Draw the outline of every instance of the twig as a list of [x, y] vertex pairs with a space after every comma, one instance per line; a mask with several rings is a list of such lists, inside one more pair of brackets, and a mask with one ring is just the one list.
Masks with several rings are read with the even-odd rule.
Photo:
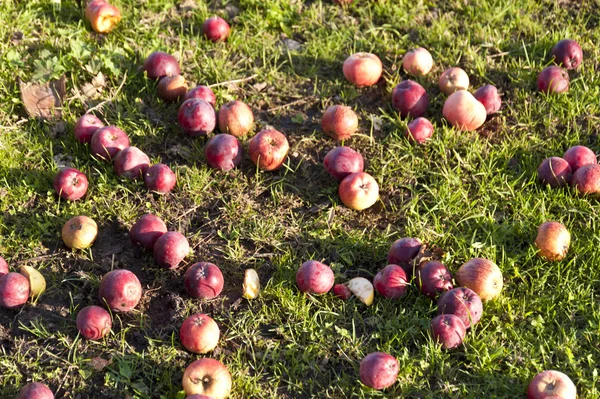
[[43, 255], [31, 258], [25, 259], [16, 262], [14, 263], [18, 265], [20, 264], [30, 262], [41, 260], [54, 257], [57, 255], [53, 254], [49, 254], [47, 255]]
[[255, 74], [248, 77], [241, 79], [232, 80], [223, 82], [217, 83], [210, 85], [206, 86], [210, 88], [215, 87], [222, 86], [234, 83], [239, 83], [251, 80], [257, 77], [258, 75], [259, 74]]
[[119, 93], [124, 85], [127, 78], [127, 72], [125, 72], [123, 79], [121, 83], [115, 92], [111, 97], [110, 99], [101, 102], [95, 106], [91, 108], [86, 111], [86, 114], [99, 109], [108, 103], [111, 103]]
[[282, 109], [292, 106], [308, 102], [314, 102], [316, 99], [313, 97], [307, 97], [309, 98], [304, 98], [285, 104], [269, 109], [265, 112], [273, 112]]

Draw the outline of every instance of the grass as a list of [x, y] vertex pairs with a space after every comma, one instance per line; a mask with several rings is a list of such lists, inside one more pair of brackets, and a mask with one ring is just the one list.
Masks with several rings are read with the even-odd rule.
[[[231, 3], [157, 0], [114, 0], [125, 16], [117, 30], [106, 36], [94, 35], [74, 1], [53, 2], [4, 0], [0, 15], [0, 99], [0, 253], [13, 268], [25, 263], [40, 269], [48, 281], [48, 291], [36, 302], [16, 311], [0, 310], [0, 397], [13, 397], [27, 381], [45, 381], [59, 397], [106, 398], [184, 398], [180, 379], [187, 364], [200, 357], [186, 352], [179, 343], [178, 328], [187, 315], [205, 311], [219, 323], [223, 337], [213, 355], [227, 365], [233, 376], [232, 398], [352, 398], [399, 397], [430, 398], [523, 397], [530, 379], [542, 369], [557, 369], [569, 374], [582, 398], [599, 398], [600, 270], [598, 201], [575, 196], [571, 189], [551, 190], [538, 185], [535, 170], [540, 161], [579, 143], [599, 152], [600, 84], [598, 2], [480, 0], [475, 7], [467, 1], [357, 1], [345, 8], [327, 1], [240, 0]], [[395, 303], [378, 297], [369, 309], [354, 299], [344, 303], [328, 295], [316, 297], [299, 294], [294, 281], [295, 271], [304, 260], [317, 259], [331, 265], [339, 283], [357, 275], [372, 278], [384, 265], [392, 241], [410, 235], [445, 251], [442, 260], [454, 273], [469, 257], [488, 257], [503, 270], [505, 287], [501, 298], [485, 304], [483, 320], [470, 331], [463, 348], [443, 352], [427, 335], [428, 322], [436, 312], [436, 305], [412, 288], [408, 295]], [[215, 87], [219, 104], [238, 98], [253, 106], [258, 129], [270, 125], [287, 134], [292, 148], [285, 168], [273, 173], [257, 172], [246, 155], [241, 168], [226, 174], [209, 170], [203, 159], [204, 139], [189, 139], [178, 130], [177, 107], [157, 100], [155, 88], [138, 70], [144, 59], [153, 50], [169, 51], [180, 59], [184, 76], [192, 83], [213, 84], [258, 75], [253, 80]], [[148, 193], [141, 182], [119, 180], [110, 166], [90, 157], [88, 149], [72, 140], [73, 123], [82, 113], [108, 99], [93, 113], [128, 132], [132, 143], [151, 155], [151, 160], [169, 163], [178, 175], [178, 188], [167, 197]], [[381, 201], [364, 212], [351, 211], [339, 203], [336, 183], [322, 170], [322, 158], [334, 145], [318, 128], [323, 109], [336, 102], [352, 106], [360, 116], [360, 134], [345, 143], [364, 154], [367, 170], [380, 184]], [[390, 108], [391, 89], [406, 76], [399, 65], [404, 52], [418, 45], [429, 48], [435, 60], [434, 71], [419, 80], [431, 95], [428, 116], [436, 127], [434, 139], [425, 146], [413, 146], [402, 136], [406, 123]], [[503, 94], [503, 110], [475, 133], [452, 130], [440, 116], [444, 100], [435, 80], [445, 68], [457, 65], [467, 70], [474, 88], [493, 82]], [[146, 293], [133, 313], [115, 316], [112, 334], [98, 343], [80, 339], [74, 322], [78, 309], [95, 303], [100, 277], [113, 268], [127, 268], [138, 274]], [[188, 237], [193, 252], [178, 271], [157, 270], [151, 255], [131, 247], [126, 234], [139, 215], [152, 211]], [[572, 72], [569, 93], [551, 97], [536, 92], [536, 75], [548, 62], [552, 44], [567, 37], [580, 41], [586, 58], [580, 71]], [[67, 92], [62, 121], [39, 121], [26, 116], [16, 81], [47, 80], [67, 76]], [[221, 267], [227, 280], [223, 295], [212, 301], [190, 300], [182, 286], [183, 272], [196, 261], [212, 261]], [[378, 350], [394, 354], [401, 365], [397, 384], [382, 393], [367, 389], [358, 381], [358, 363], [367, 353]], [[360, 91], [343, 80], [341, 62], [355, 51], [373, 51], [384, 61], [384, 83]], [[537, 257], [533, 243], [539, 223], [559, 219], [574, 236], [568, 258], [551, 264]], [[100, 226], [100, 236], [90, 251], [70, 252], [61, 243], [60, 230], [65, 221], [78, 214], [90, 215]], [[85, 172], [91, 183], [85, 200], [71, 203], [57, 200], [50, 182], [59, 165], [71, 164]], [[214, 45], [201, 37], [201, 21], [215, 13], [227, 18], [234, 28], [228, 42]], [[250, 301], [240, 298], [243, 270], [256, 267], [264, 285], [260, 298]], [[101, 72], [107, 82], [96, 98], [83, 97], [82, 88]], [[288, 38], [301, 43], [301, 50], [288, 50]]]

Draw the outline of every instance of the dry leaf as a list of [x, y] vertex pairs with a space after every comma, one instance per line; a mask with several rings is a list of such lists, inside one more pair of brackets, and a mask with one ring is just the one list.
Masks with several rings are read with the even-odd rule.
[[102, 88], [106, 86], [106, 82], [103, 74], [101, 73], [103, 72], [99, 72], [97, 76], [92, 79], [92, 83], [95, 87], [100, 88]]
[[106, 360], [100, 357], [95, 357], [90, 360], [90, 363], [95, 370], [98, 371], [102, 371], [104, 368], [112, 363], [112, 359]]
[[97, 87], [90, 83], [85, 83], [82, 87], [82, 92], [84, 96], [90, 99], [96, 99], [100, 97], [100, 95], [99, 91]]
[[27, 112], [30, 116], [43, 119], [48, 119], [61, 118], [62, 114], [62, 101], [65, 96], [66, 90], [66, 77], [63, 75], [60, 80], [53, 80], [45, 84], [28, 83], [20, 82], [21, 97]]

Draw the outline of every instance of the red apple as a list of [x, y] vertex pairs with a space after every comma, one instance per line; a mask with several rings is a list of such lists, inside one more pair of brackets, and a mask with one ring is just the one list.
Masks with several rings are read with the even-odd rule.
[[129, 147], [130, 143], [129, 139], [126, 133], [120, 129], [114, 126], [108, 126], [98, 129], [94, 134], [90, 142], [90, 148], [93, 154], [102, 159], [107, 160], [111, 160], [116, 156], [118, 152], [127, 147]]
[[57, 194], [62, 198], [67, 200], [74, 201], [81, 199], [86, 194], [88, 187], [88, 181], [86, 176], [80, 171], [74, 168], [62, 168], [56, 174], [53, 181], [53, 187]]
[[486, 109], [482, 103], [476, 100], [472, 94], [465, 90], [458, 90], [450, 95], [445, 101], [442, 112], [444, 117], [449, 121], [451, 125], [461, 130], [470, 131], [476, 130], [478, 128], [485, 122], [487, 115]]
[[412, 260], [418, 255], [422, 245], [421, 241], [416, 238], [407, 237], [396, 240], [392, 245], [388, 253], [388, 264], [396, 264], [402, 267], [406, 271], [407, 276], [411, 276], [413, 273], [413, 267]]
[[188, 89], [186, 81], [184, 77], [180, 75], [174, 75], [172, 76], [166, 76], [161, 78], [157, 86], [157, 91], [158, 97], [164, 101], [169, 103], [173, 103], [178, 101], [182, 98], [186, 96], [187, 90]]
[[334, 285], [332, 290], [334, 295], [343, 300], [347, 300], [352, 296], [352, 292], [350, 290], [346, 285], [342, 284], [337, 284], [335, 285]]
[[149, 167], [144, 174], [144, 182], [148, 190], [163, 194], [170, 192], [176, 186], [176, 176], [169, 166], [161, 163]]
[[571, 237], [570, 233], [564, 225], [558, 222], [552, 221], [548, 221], [541, 224], [538, 228], [538, 232], [535, 240], [535, 244], [539, 250], [538, 255], [549, 261], [559, 261], [565, 258], [567, 254], [570, 245]]
[[528, 387], [527, 394], [527, 399], [576, 399], [577, 395], [576, 387], [570, 378], [565, 374], [559, 371], [553, 370], [546, 370], [536, 375], [531, 381]]
[[361, 362], [359, 372], [361, 382], [365, 385], [374, 389], [381, 390], [389, 387], [395, 383], [397, 379], [399, 371], [399, 364], [395, 357], [389, 354], [381, 352], [372, 352], [365, 357]]
[[235, 136], [228, 134], [217, 134], [209, 140], [204, 149], [206, 161], [211, 168], [218, 169], [222, 171], [228, 171], [240, 165], [242, 158], [242, 146], [239, 140]]
[[300, 291], [313, 294], [323, 294], [328, 292], [333, 287], [334, 281], [334, 274], [332, 270], [329, 266], [317, 261], [311, 260], [303, 263], [297, 271], [296, 276], [296, 281]]
[[453, 289], [452, 276], [446, 266], [438, 261], [430, 261], [419, 266], [416, 273], [417, 285], [422, 294], [433, 299], [437, 297], [439, 294]]
[[591, 195], [597, 197], [600, 195], [600, 164], [589, 164], [581, 167], [573, 174], [571, 181], [571, 186], [581, 195]]
[[596, 154], [592, 150], [587, 147], [579, 145], [577, 145], [570, 148], [564, 153], [563, 158], [566, 162], [567, 161], [573, 173], [574, 173], [581, 167], [585, 165], [592, 164], [596, 164], [597, 162]]
[[83, 337], [89, 340], [98, 340], [102, 338], [111, 331], [112, 321], [110, 314], [105, 309], [98, 306], [93, 305], [85, 307], [78, 312], [76, 320], [77, 329]]
[[9, 269], [8, 264], [4, 258], [0, 256], [0, 277], [4, 276], [4, 275], [9, 273]]
[[355, 112], [349, 107], [341, 105], [333, 105], [327, 109], [322, 118], [322, 129], [325, 134], [335, 140], [341, 141], [349, 139], [354, 134], [358, 128], [358, 118]]
[[188, 254], [190, 250], [189, 243], [186, 237], [182, 234], [178, 232], [166, 232], [157, 239], [153, 247], [154, 259], [159, 266], [169, 269], [176, 269], [183, 260]]
[[435, 317], [430, 324], [430, 330], [434, 341], [441, 343], [444, 349], [452, 349], [461, 345], [466, 334], [466, 327], [462, 320], [457, 316], [453, 314], [443, 314]]
[[85, 15], [95, 32], [103, 34], [111, 32], [121, 20], [121, 11], [115, 6], [110, 4], [103, 0], [96, 0], [88, 3], [85, 10]]
[[184, 286], [189, 295], [194, 298], [211, 299], [216, 298], [222, 291], [224, 284], [224, 280], [223, 275], [219, 267], [212, 263], [206, 262], [199, 262], [192, 265], [186, 272], [184, 278]]
[[32, 382], [24, 386], [21, 390], [17, 399], [54, 399], [55, 397], [51, 390], [43, 383], [36, 382]]
[[550, 94], [553, 93], [562, 93], [568, 91], [569, 87], [569, 76], [567, 71], [557, 66], [547, 66], [538, 76], [537, 83], [539, 91]]
[[188, 91], [186, 95], [185, 94], [185, 99], [197, 98], [208, 102], [214, 107], [216, 107], [216, 97], [214, 93], [210, 87], [199, 85], [194, 88]]
[[193, 98], [184, 101], [179, 109], [178, 118], [179, 125], [188, 136], [193, 137], [204, 136], [213, 131], [216, 125], [216, 114], [211, 104], [201, 99]]
[[407, 73], [416, 76], [424, 76], [432, 69], [433, 65], [433, 59], [429, 51], [424, 48], [420, 47], [407, 52], [404, 56], [402, 60], [402, 64]]
[[469, 86], [469, 78], [466, 72], [462, 69], [458, 67], [453, 67], [444, 71], [440, 77], [439, 81], [439, 85], [440, 91], [445, 94], [449, 95], [459, 90], [467, 90]]
[[229, 395], [232, 383], [231, 376], [226, 366], [218, 360], [210, 358], [201, 358], [190, 364], [186, 369], [183, 375], [182, 384], [186, 395], [200, 394], [208, 396], [213, 399], [226, 399]]
[[459, 317], [463, 322], [466, 328], [469, 328], [473, 325], [477, 324], [481, 318], [483, 309], [481, 300], [477, 294], [469, 288], [463, 287], [455, 288], [443, 294], [438, 300], [438, 309], [437, 314], [453, 314]]
[[0, 307], [11, 309], [18, 308], [26, 303], [30, 294], [30, 284], [28, 278], [16, 272], [10, 272], [0, 277]]
[[429, 104], [429, 100], [428, 95], [424, 88], [418, 83], [411, 80], [405, 80], [399, 84], [393, 89], [392, 96], [392, 105], [395, 110], [398, 111], [403, 118], [409, 116], [415, 118], [423, 115], [426, 111]]
[[158, 238], [167, 232], [167, 227], [163, 220], [156, 216], [148, 213], [139, 218], [131, 228], [129, 234], [132, 244], [141, 246], [149, 250], [153, 249], [154, 244]]
[[503, 276], [499, 267], [493, 262], [484, 258], [472, 258], [460, 267], [456, 274], [456, 278], [459, 285], [469, 288], [479, 295], [483, 301], [494, 299], [498, 297], [503, 287]]
[[377, 55], [371, 53], [359, 52], [348, 57], [343, 64], [343, 74], [348, 81], [360, 88], [375, 85], [381, 77], [383, 70], [383, 66], [381, 61]]
[[546, 184], [553, 188], [564, 187], [570, 183], [572, 176], [572, 172], [568, 162], [560, 157], [551, 157], [543, 160], [538, 167], [537, 171], [538, 175], [538, 178], [542, 184]]
[[433, 135], [434, 127], [428, 119], [422, 117], [418, 117], [409, 123], [405, 132], [405, 136], [410, 140], [414, 141], [420, 144], [422, 144], [429, 140]]
[[242, 137], [247, 135], [252, 130], [254, 123], [254, 117], [251, 108], [246, 104], [241, 101], [235, 100], [222, 105], [218, 113], [218, 125], [221, 132], [230, 134], [236, 137]]
[[285, 135], [277, 130], [271, 129], [263, 130], [249, 140], [249, 154], [253, 163], [263, 170], [268, 171], [276, 170], [282, 166], [287, 156], [289, 149], [289, 144]]
[[501, 99], [496, 87], [488, 84], [481, 87], [474, 93], [474, 97], [483, 104], [486, 110], [487, 116], [496, 113], [501, 107]]
[[89, 143], [94, 133], [100, 128], [104, 127], [103, 122], [97, 117], [91, 114], [85, 114], [78, 119], [74, 127], [74, 135], [75, 139], [81, 143]]
[[358, 172], [349, 175], [342, 180], [339, 186], [338, 192], [340, 199], [345, 206], [351, 209], [358, 210], [363, 210], [368, 208], [375, 204], [379, 197], [379, 186], [375, 179], [370, 175], [364, 172]]
[[140, 281], [134, 273], [125, 269], [116, 269], [105, 274], [100, 283], [99, 290], [99, 296], [101, 303], [106, 304], [113, 312], [128, 312], [135, 308], [141, 299], [142, 291], [142, 287]]
[[117, 175], [125, 178], [132, 179], [141, 178], [149, 167], [150, 161], [149, 157], [143, 152], [137, 148], [132, 146], [129, 146], [120, 151], [115, 157], [114, 162], [114, 168]]
[[228, 23], [222, 18], [218, 16], [214, 16], [209, 18], [203, 23], [202, 28], [203, 33], [210, 41], [215, 42], [220, 42], [225, 41], [228, 37], [230, 33], [230, 27]]
[[146, 59], [143, 66], [143, 69], [146, 73], [148, 78], [152, 80], [156, 80], [166, 76], [180, 75], [180, 69], [178, 61], [172, 55], [162, 52], [152, 52]]
[[220, 336], [220, 331], [218, 325], [212, 318], [205, 314], [196, 314], [187, 318], [183, 323], [180, 329], [180, 340], [182, 344], [188, 351], [199, 354], [206, 354], [217, 347]]
[[328, 173], [339, 182], [349, 175], [354, 173], [363, 172], [364, 168], [364, 161], [362, 156], [356, 151], [348, 147], [342, 146], [334, 148], [327, 153], [323, 160], [323, 164]]
[[552, 49], [551, 53], [554, 60], [558, 65], [561, 65], [565, 68], [569, 70], [578, 68], [581, 63], [583, 59], [583, 53], [581, 48], [579, 44], [574, 40], [567, 39], [563, 39], [558, 42]]
[[382, 296], [389, 299], [398, 299], [407, 294], [409, 286], [407, 275], [403, 269], [398, 265], [390, 264], [378, 272], [373, 280], [373, 284], [378, 293]]

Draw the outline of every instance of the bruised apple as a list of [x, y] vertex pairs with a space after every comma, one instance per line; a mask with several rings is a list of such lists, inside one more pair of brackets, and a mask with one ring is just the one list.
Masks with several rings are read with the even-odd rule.
[[223, 133], [231, 134], [236, 137], [242, 137], [247, 135], [252, 130], [254, 123], [254, 117], [251, 109], [248, 105], [241, 101], [235, 100], [222, 105], [218, 113], [218, 124], [219, 130]]
[[340, 183], [344, 178], [353, 173], [363, 172], [364, 168], [364, 160], [361, 154], [349, 147], [343, 146], [339, 146], [329, 151], [324, 158], [323, 164], [328, 173]]
[[459, 90], [454, 92], [446, 99], [442, 111], [443, 115], [451, 125], [461, 130], [472, 131], [480, 127], [485, 122], [487, 115], [486, 109], [482, 103], [475, 98], [472, 94], [465, 90]]
[[358, 128], [358, 118], [355, 112], [350, 107], [341, 105], [333, 105], [327, 109], [322, 118], [322, 124], [321, 124], [323, 132], [328, 136], [336, 140], [340, 141], [349, 139], [354, 134]]
[[498, 297], [503, 287], [503, 276], [499, 267], [493, 262], [484, 258], [472, 258], [460, 267], [456, 274], [456, 278], [459, 285], [469, 288], [479, 295], [483, 301], [494, 299]]
[[226, 366], [218, 360], [210, 358], [202, 358], [195, 361], [188, 366], [184, 372], [182, 382], [183, 388], [186, 395], [192, 395], [196, 394], [205, 395], [213, 399], [224, 399], [228, 397], [230, 393], [232, 384], [231, 376]]
[[402, 60], [402, 65], [406, 72], [412, 75], [417, 76], [424, 76], [432, 69], [433, 65], [433, 59], [430, 52], [422, 47], [420, 47], [407, 52], [404, 56]]
[[154, 242], [153, 251], [154, 259], [159, 266], [168, 269], [176, 269], [188, 254], [190, 250], [189, 243], [186, 237], [182, 233], [171, 231], [163, 234]]
[[387, 388], [395, 383], [397, 379], [399, 371], [399, 365], [397, 359], [392, 355], [382, 352], [372, 352], [365, 357], [361, 362], [359, 372], [361, 382], [368, 387], [379, 390]]
[[175, 187], [177, 178], [175, 174], [168, 165], [159, 163], [149, 167], [144, 174], [144, 183], [148, 190], [161, 194], [165, 194], [171, 191]]
[[188, 87], [186, 81], [184, 77], [180, 75], [175, 75], [171, 76], [166, 76], [161, 79], [160, 80], [157, 86], [157, 91], [158, 97], [164, 101], [169, 103], [173, 103], [178, 101], [186, 95]]
[[112, 327], [112, 320], [110, 315], [104, 308], [93, 305], [85, 307], [78, 312], [76, 320], [77, 329], [83, 337], [89, 340], [99, 340], [109, 333]]
[[219, 267], [212, 263], [206, 262], [198, 262], [191, 266], [186, 272], [184, 278], [184, 286], [189, 295], [194, 298], [211, 299], [216, 298], [222, 291], [224, 284], [224, 280], [223, 275]]
[[573, 175], [571, 181], [571, 186], [581, 195], [585, 195], [600, 196], [600, 164], [587, 164], [577, 169], [577, 170]]
[[427, 93], [423, 87], [418, 83], [411, 80], [405, 80], [397, 85], [393, 90], [392, 95], [392, 107], [403, 117], [409, 116], [415, 118], [422, 116], [426, 111], [429, 104], [429, 98]]
[[30, 284], [28, 279], [24, 276], [15, 272], [10, 272], [0, 277], [0, 307], [11, 309], [18, 308], [26, 303], [30, 295]]
[[430, 261], [419, 266], [416, 273], [417, 285], [421, 293], [426, 296], [433, 299], [440, 294], [453, 289], [452, 276], [445, 265], [438, 261]]
[[565, 258], [569, 248], [571, 239], [571, 235], [565, 226], [559, 222], [549, 221], [541, 224], [538, 228], [538, 233], [535, 240], [535, 244], [539, 250], [538, 255], [549, 261], [559, 261]]
[[157, 216], [148, 213], [139, 218], [131, 228], [129, 234], [131, 240], [134, 245], [138, 245], [149, 250], [153, 249], [154, 244], [160, 236], [167, 232], [167, 227], [163, 220]]
[[444, 349], [452, 349], [461, 345], [466, 334], [466, 327], [462, 320], [457, 316], [453, 314], [443, 314], [435, 317], [430, 324], [430, 331], [435, 342], [441, 343]]
[[581, 167], [585, 165], [592, 164], [596, 164], [597, 162], [596, 154], [592, 150], [587, 147], [579, 145], [575, 145], [577, 146], [570, 147], [564, 154], [562, 158], [568, 163], [571, 168], [572, 172], [574, 173]]
[[61, 234], [64, 244], [72, 249], [85, 249], [91, 246], [97, 237], [98, 230], [96, 222], [92, 219], [86, 216], [76, 216], [67, 221], [63, 227]]
[[483, 308], [481, 299], [475, 292], [468, 288], [464, 287], [458, 287], [460, 288], [455, 288], [443, 294], [438, 301], [438, 315], [445, 314], [453, 314], [459, 317], [467, 329], [478, 323], [482, 315]]
[[110, 4], [104, 0], [95, 0], [88, 3], [85, 10], [85, 15], [95, 32], [103, 34], [111, 32], [121, 20], [121, 11], [115, 6]]
[[54, 399], [55, 397], [51, 390], [44, 384], [39, 382], [33, 382], [24, 386], [21, 390], [17, 399]]
[[180, 75], [180, 68], [177, 59], [171, 55], [164, 52], [157, 51], [150, 54], [146, 59], [143, 65], [143, 70], [146, 72], [148, 79], [155, 80], [165, 77]]
[[433, 136], [434, 128], [430, 121], [423, 117], [418, 117], [409, 123], [405, 132], [405, 136], [410, 140], [420, 144], [422, 144], [429, 140]]
[[284, 134], [274, 129], [267, 129], [262, 131], [250, 139], [248, 149], [250, 157], [253, 163], [263, 170], [268, 171], [274, 171], [282, 166], [287, 156], [289, 149], [289, 142]]
[[348, 57], [343, 64], [343, 74], [347, 80], [359, 88], [375, 85], [381, 77], [383, 70], [383, 66], [379, 57], [375, 54], [363, 52], [359, 52]]
[[533, 378], [528, 386], [527, 395], [527, 399], [576, 399], [577, 395], [576, 387], [570, 378], [565, 374], [559, 371], [553, 370], [546, 370], [538, 374]]
[[323, 294], [328, 292], [333, 287], [334, 281], [334, 274], [332, 270], [329, 266], [317, 261], [311, 260], [303, 263], [297, 271], [296, 276], [296, 281], [300, 291], [313, 294]]
[[379, 186], [375, 179], [370, 175], [364, 172], [359, 172], [348, 175], [341, 182], [338, 191], [340, 199], [344, 205], [351, 209], [358, 210], [363, 210], [368, 208], [375, 204], [379, 197]]
[[99, 296], [101, 303], [106, 304], [113, 312], [128, 312], [135, 308], [141, 299], [142, 291], [142, 287], [140, 281], [134, 273], [125, 269], [115, 269], [104, 275], [100, 283], [99, 290]]
[[567, 185], [571, 182], [572, 174], [571, 168], [568, 162], [562, 158], [558, 157], [551, 157], [543, 160], [538, 167], [537, 172], [538, 178], [542, 184], [545, 184], [553, 188], [563, 187]]
[[583, 58], [583, 54], [582, 49], [576, 40], [564, 39], [558, 42], [553, 48], [551, 52], [552, 56], [557, 64], [564, 66], [567, 70], [576, 69], [581, 63]]
[[85, 114], [78, 119], [74, 127], [74, 135], [75, 139], [81, 143], [89, 143], [94, 133], [100, 128], [104, 127], [104, 123], [97, 117], [91, 114]]
[[402, 297], [407, 294], [409, 286], [407, 275], [401, 267], [397, 265], [390, 264], [378, 272], [373, 281], [373, 284], [378, 293], [382, 296], [389, 299], [397, 299]]
[[440, 91], [445, 94], [449, 95], [459, 90], [467, 90], [469, 86], [469, 78], [466, 72], [462, 69], [458, 67], [453, 67], [444, 71], [440, 77], [439, 81], [439, 85]]
[[187, 318], [183, 323], [180, 329], [180, 340], [182, 344], [188, 351], [199, 354], [204, 354], [210, 352], [217, 346], [220, 335], [220, 331], [216, 322], [209, 316], [205, 314], [196, 314]]

